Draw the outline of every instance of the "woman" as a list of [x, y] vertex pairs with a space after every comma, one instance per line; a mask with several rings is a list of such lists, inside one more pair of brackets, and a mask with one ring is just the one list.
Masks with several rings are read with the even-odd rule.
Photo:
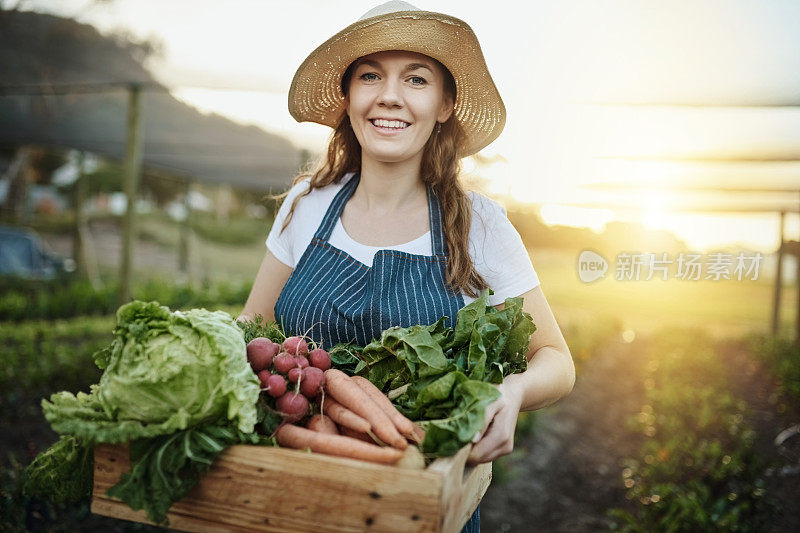
[[[315, 121], [335, 128], [325, 157], [315, 171], [299, 175], [281, 207], [266, 242], [267, 250], [240, 319], [250, 319], [257, 314], [329, 346], [348, 340], [364, 345], [389, 327], [432, 323], [445, 314], [453, 320], [457, 311], [486, 288], [494, 289], [489, 303], [501, 309], [505, 298], [521, 296], [537, 328], [531, 339], [527, 372], [508, 376], [500, 386], [501, 398], [487, 408], [485, 426], [476, 438], [469, 460], [470, 464], [488, 462], [511, 452], [518, 412], [547, 406], [570, 392], [575, 381], [572, 357], [546, 300], [522, 241], [499, 204], [477, 193], [466, 193], [459, 181], [460, 159], [485, 147], [502, 132], [506, 111], [487, 69], [476, 37], [467, 24], [449, 15], [422, 11], [407, 3], [392, 1], [377, 7], [318, 47], [297, 70], [289, 94], [289, 110], [298, 121]], [[480, 515], [477, 509], [463, 531], [478, 531]]]

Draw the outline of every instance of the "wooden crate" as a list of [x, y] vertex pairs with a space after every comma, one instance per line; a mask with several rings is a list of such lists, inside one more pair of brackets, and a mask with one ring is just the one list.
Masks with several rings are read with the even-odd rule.
[[[168, 515], [170, 528], [195, 532], [224, 531], [247, 532], [358, 532], [362, 531], [425, 532], [459, 532], [474, 511], [491, 482], [491, 463], [485, 463], [474, 467], [464, 466], [472, 445], [465, 446], [454, 456], [435, 460], [424, 470], [412, 470], [283, 448], [236, 445], [225, 450], [195, 488], [183, 499], [173, 505]], [[127, 446], [99, 445], [95, 450], [93, 513], [150, 524], [144, 511], [134, 511], [125, 504], [106, 495], [106, 490], [118, 481], [122, 473], [129, 470], [129, 451]]]

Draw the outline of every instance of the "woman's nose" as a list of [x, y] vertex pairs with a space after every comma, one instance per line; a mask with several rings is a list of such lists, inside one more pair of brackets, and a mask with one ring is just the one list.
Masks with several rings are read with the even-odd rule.
[[378, 96], [378, 104], [383, 104], [390, 107], [395, 106], [402, 106], [402, 97], [400, 93], [400, 80], [387, 79], [381, 86], [381, 90]]

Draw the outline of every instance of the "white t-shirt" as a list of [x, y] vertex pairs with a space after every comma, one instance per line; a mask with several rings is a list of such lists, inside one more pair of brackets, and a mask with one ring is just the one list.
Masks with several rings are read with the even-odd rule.
[[[469, 239], [469, 254], [478, 273], [483, 277], [494, 292], [489, 298], [490, 306], [505, 302], [506, 298], [519, 296], [541, 284], [518, 232], [507, 218], [506, 210], [497, 202], [477, 192], [468, 191], [473, 207], [472, 220]], [[355, 174], [351, 173], [344, 176], [340, 183], [316, 189], [299, 200], [291, 220], [283, 233], [278, 235], [295, 197], [307, 190], [310, 178], [301, 181], [292, 188], [280, 207], [266, 241], [266, 246], [277, 259], [291, 268], [295, 268], [318, 228], [333, 199], [342, 187]], [[380, 247], [364, 245], [352, 239], [345, 230], [339, 217], [329, 239], [330, 245], [344, 251], [368, 267], [372, 266], [374, 255], [378, 250], [387, 249], [402, 251], [413, 254], [433, 256], [430, 231], [411, 241], [397, 245]], [[475, 298], [462, 293], [465, 304], [472, 302]]]

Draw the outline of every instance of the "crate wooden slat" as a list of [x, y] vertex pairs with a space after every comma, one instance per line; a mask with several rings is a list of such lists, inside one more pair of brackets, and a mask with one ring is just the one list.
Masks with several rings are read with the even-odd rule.
[[[491, 464], [464, 467], [472, 445], [464, 447], [455, 456], [436, 460], [426, 470], [410, 470], [349, 459], [282, 448], [236, 445], [225, 450], [195, 488], [183, 499], [173, 505], [168, 515], [170, 528], [189, 532], [305, 532], [309, 531], [330, 532], [459, 532], [475, 508], [491, 482]], [[129, 451], [127, 446], [100, 445], [95, 448], [94, 487], [92, 513], [150, 524], [144, 511], [134, 511], [126, 504], [108, 497], [105, 491], [120, 479], [121, 474], [129, 470]]]

